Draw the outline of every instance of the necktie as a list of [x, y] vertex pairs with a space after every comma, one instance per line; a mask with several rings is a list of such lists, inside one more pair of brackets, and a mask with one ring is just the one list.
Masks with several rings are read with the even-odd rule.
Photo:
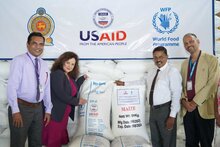
[[157, 72], [153, 80], [151, 87], [149, 98], [149, 102], [150, 106], [153, 106], [153, 94], [156, 81], [158, 74], [160, 70], [158, 69], [157, 68]]
[[35, 68], [37, 83], [37, 91], [36, 100], [38, 101], [40, 97], [40, 91], [39, 87], [40, 83], [39, 78], [39, 73], [38, 62], [38, 58], [35, 58]]

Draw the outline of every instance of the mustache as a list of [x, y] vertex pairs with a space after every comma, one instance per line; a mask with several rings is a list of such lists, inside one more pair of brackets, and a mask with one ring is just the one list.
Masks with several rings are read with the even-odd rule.
[[160, 61], [155, 62], [158, 64], [159, 63], [163, 63]]
[[192, 48], [190, 47], [195, 48], [193, 46], [189, 46], [188, 49]]

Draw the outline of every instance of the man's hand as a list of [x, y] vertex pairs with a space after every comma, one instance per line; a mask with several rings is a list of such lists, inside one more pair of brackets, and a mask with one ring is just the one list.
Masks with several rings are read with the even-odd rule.
[[175, 122], [175, 118], [173, 117], [168, 117], [166, 121], [166, 129], [170, 131], [171, 130], [172, 130]]
[[48, 113], [45, 113], [44, 119], [44, 123], [46, 127], [49, 123], [51, 118], [51, 115]]
[[190, 101], [189, 105], [190, 103], [190, 112], [194, 111], [196, 109], [197, 105], [193, 100], [191, 101]]
[[118, 86], [124, 86], [125, 84], [125, 82], [118, 80], [117, 79], [114, 83]]
[[193, 100], [190, 102], [184, 99], [182, 100], [182, 104], [187, 111], [190, 112], [194, 111], [196, 109], [197, 105]]
[[13, 124], [13, 126], [18, 127], [18, 128], [23, 127], [23, 122], [22, 117], [20, 113], [21, 112], [17, 112], [17, 113], [12, 114]]

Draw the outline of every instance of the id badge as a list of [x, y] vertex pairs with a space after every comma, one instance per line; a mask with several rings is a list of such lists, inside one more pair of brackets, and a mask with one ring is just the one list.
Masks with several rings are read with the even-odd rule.
[[192, 90], [192, 81], [187, 81], [187, 88], [188, 92], [190, 90]]
[[40, 83], [39, 88], [40, 93], [44, 92], [43, 91], [43, 87]]

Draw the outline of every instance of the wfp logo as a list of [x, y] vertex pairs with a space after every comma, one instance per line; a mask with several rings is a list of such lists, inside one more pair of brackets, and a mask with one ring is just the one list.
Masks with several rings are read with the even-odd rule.
[[179, 24], [179, 18], [177, 14], [174, 12], [170, 10], [172, 9], [168, 7], [166, 8], [160, 8], [160, 12], [157, 12], [153, 17], [152, 23], [154, 27], [158, 32], [163, 34], [165, 33], [170, 34], [168, 33], [173, 33], [177, 28]]

